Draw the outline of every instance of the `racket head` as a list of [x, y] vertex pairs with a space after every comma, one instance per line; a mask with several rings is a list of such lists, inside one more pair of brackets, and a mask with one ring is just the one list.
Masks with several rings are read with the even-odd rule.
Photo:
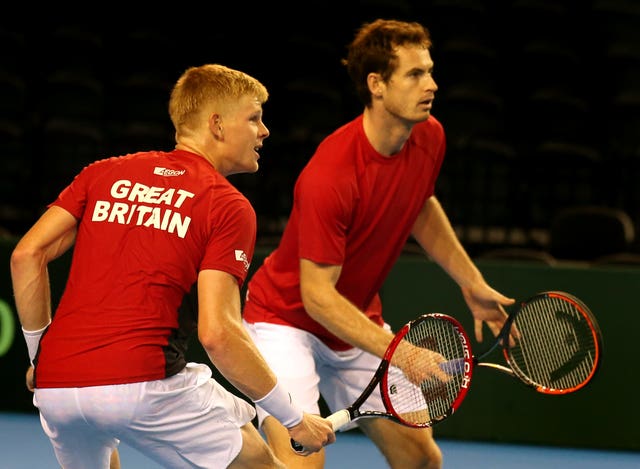
[[[501, 338], [505, 358], [516, 376], [526, 384], [545, 394], [564, 394], [574, 392], [584, 387], [592, 380], [600, 365], [602, 354], [602, 334], [595, 317], [588, 307], [578, 298], [568, 293], [560, 291], [546, 291], [539, 293], [524, 301], [515, 312], [511, 314], [503, 330], [504, 334]], [[514, 344], [509, 342], [509, 333], [518, 337]]]
[[[470, 385], [473, 368], [472, 352], [469, 338], [461, 324], [453, 317], [439, 313], [421, 315], [404, 326], [396, 335], [385, 355], [385, 360], [391, 363], [391, 359], [399, 344], [405, 340], [416, 346], [440, 353], [447, 360], [440, 364], [441, 369], [449, 374], [450, 380], [446, 382], [433, 378], [422, 381], [419, 386], [411, 382], [400, 369], [394, 366], [389, 366], [380, 383], [380, 389], [386, 410], [394, 419], [407, 426], [419, 428], [429, 427], [444, 420], [458, 409], [465, 397]], [[433, 366], [431, 361], [425, 362], [425, 355], [417, 349], [411, 357], [412, 365], [416, 367]]]

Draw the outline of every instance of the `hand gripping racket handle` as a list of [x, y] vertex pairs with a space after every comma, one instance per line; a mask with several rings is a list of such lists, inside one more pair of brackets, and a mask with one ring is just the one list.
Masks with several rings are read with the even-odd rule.
[[[351, 417], [349, 411], [345, 408], [330, 415], [326, 418], [332, 425], [334, 432], [339, 430], [346, 425], [351, 421]], [[294, 451], [298, 453], [304, 453], [305, 451], [304, 447], [299, 443], [292, 439], [291, 440], [291, 445]]]
[[331, 422], [333, 427], [335, 433], [340, 430], [351, 421], [351, 415], [347, 409], [342, 409], [326, 417], [327, 420]]

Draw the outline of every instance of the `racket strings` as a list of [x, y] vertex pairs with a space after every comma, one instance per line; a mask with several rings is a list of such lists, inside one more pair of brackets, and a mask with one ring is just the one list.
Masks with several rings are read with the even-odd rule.
[[542, 298], [529, 304], [519, 312], [514, 322], [519, 338], [515, 346], [508, 347], [507, 358], [515, 372], [536, 385], [552, 390], [570, 390], [582, 385], [590, 378], [596, 365], [597, 357], [597, 344], [587, 318], [575, 305], [560, 298], [550, 296]]
[[[403, 420], [415, 425], [426, 425], [445, 418], [453, 412], [454, 404], [459, 395], [465, 379], [463, 372], [451, 373], [451, 379], [445, 382], [435, 378], [425, 380], [419, 386], [411, 382], [399, 368], [390, 367], [387, 380], [389, 401], [395, 413]], [[410, 329], [404, 339], [414, 345], [438, 352], [448, 360], [454, 363], [460, 363], [464, 357], [465, 351], [458, 332], [450, 322], [431, 318], [418, 324]], [[428, 354], [422, 353], [417, 348], [409, 359], [411, 368], [420, 369], [434, 366], [433, 362], [427, 358]]]

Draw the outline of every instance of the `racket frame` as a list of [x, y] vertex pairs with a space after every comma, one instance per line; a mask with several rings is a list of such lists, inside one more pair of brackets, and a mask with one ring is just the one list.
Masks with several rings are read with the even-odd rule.
[[[394, 336], [372, 378], [357, 399], [349, 406], [333, 413], [325, 418], [333, 425], [334, 432], [340, 431], [350, 423], [360, 418], [384, 418], [412, 428], [425, 428], [430, 427], [444, 420], [456, 411], [464, 399], [469, 389], [474, 364], [469, 338], [463, 326], [453, 317], [442, 313], [432, 313], [421, 315], [403, 326]], [[387, 374], [393, 355], [398, 346], [413, 327], [417, 327], [421, 322], [434, 318], [441, 321], [447, 321], [452, 324], [463, 348], [463, 363], [460, 371], [463, 375], [463, 380], [455, 400], [445, 414], [426, 422], [418, 424], [403, 419], [393, 408], [387, 392], [388, 387]], [[379, 386], [386, 411], [376, 411], [372, 410], [360, 411], [360, 407], [372, 393]], [[303, 453], [304, 449], [299, 443], [291, 439], [291, 446], [297, 453]], [[453, 361], [461, 360], [458, 358]]]
[[[379, 386], [386, 412], [379, 415], [373, 412], [370, 416], [382, 416], [412, 428], [425, 428], [430, 427], [446, 419], [456, 411], [464, 400], [470, 386], [473, 369], [473, 356], [469, 337], [460, 322], [451, 316], [441, 313], [424, 314], [404, 325], [402, 329], [397, 333], [388, 347], [383, 360], [386, 364], [383, 371]], [[462, 382], [455, 399], [446, 413], [422, 423], [417, 423], [405, 420], [393, 408], [389, 394], [390, 389], [387, 371], [393, 355], [398, 346], [410, 331], [428, 318], [435, 318], [442, 321], [446, 321], [452, 326], [458, 337], [463, 349], [463, 354], [460, 372], [462, 373]]]
[[[521, 302], [518, 308], [510, 314], [491, 347], [478, 356], [473, 357], [474, 365], [484, 367], [492, 368], [519, 379], [524, 384], [543, 394], [554, 395], [560, 395], [574, 392], [586, 386], [592, 379], [599, 367], [602, 353], [602, 334], [595, 317], [586, 304], [576, 297], [566, 292], [550, 290], [538, 293]], [[595, 352], [594, 365], [589, 374], [579, 385], [566, 389], [554, 388], [538, 384], [521, 371], [518, 367], [513, 365], [510, 355], [509, 339], [511, 328], [519, 313], [527, 306], [536, 300], [545, 297], [555, 298], [569, 303], [580, 312], [581, 316], [587, 321], [595, 346]], [[481, 361], [499, 346], [502, 348], [502, 354], [508, 366], [489, 362]]]

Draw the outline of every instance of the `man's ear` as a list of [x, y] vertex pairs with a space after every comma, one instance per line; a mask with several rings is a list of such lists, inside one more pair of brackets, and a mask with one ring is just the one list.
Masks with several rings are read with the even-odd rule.
[[377, 73], [369, 73], [367, 77], [367, 82], [369, 90], [374, 98], [381, 98], [383, 90], [383, 83], [381, 75]]
[[222, 118], [220, 114], [215, 113], [210, 116], [209, 121], [209, 128], [214, 137], [220, 140], [223, 139], [224, 135], [222, 122]]

